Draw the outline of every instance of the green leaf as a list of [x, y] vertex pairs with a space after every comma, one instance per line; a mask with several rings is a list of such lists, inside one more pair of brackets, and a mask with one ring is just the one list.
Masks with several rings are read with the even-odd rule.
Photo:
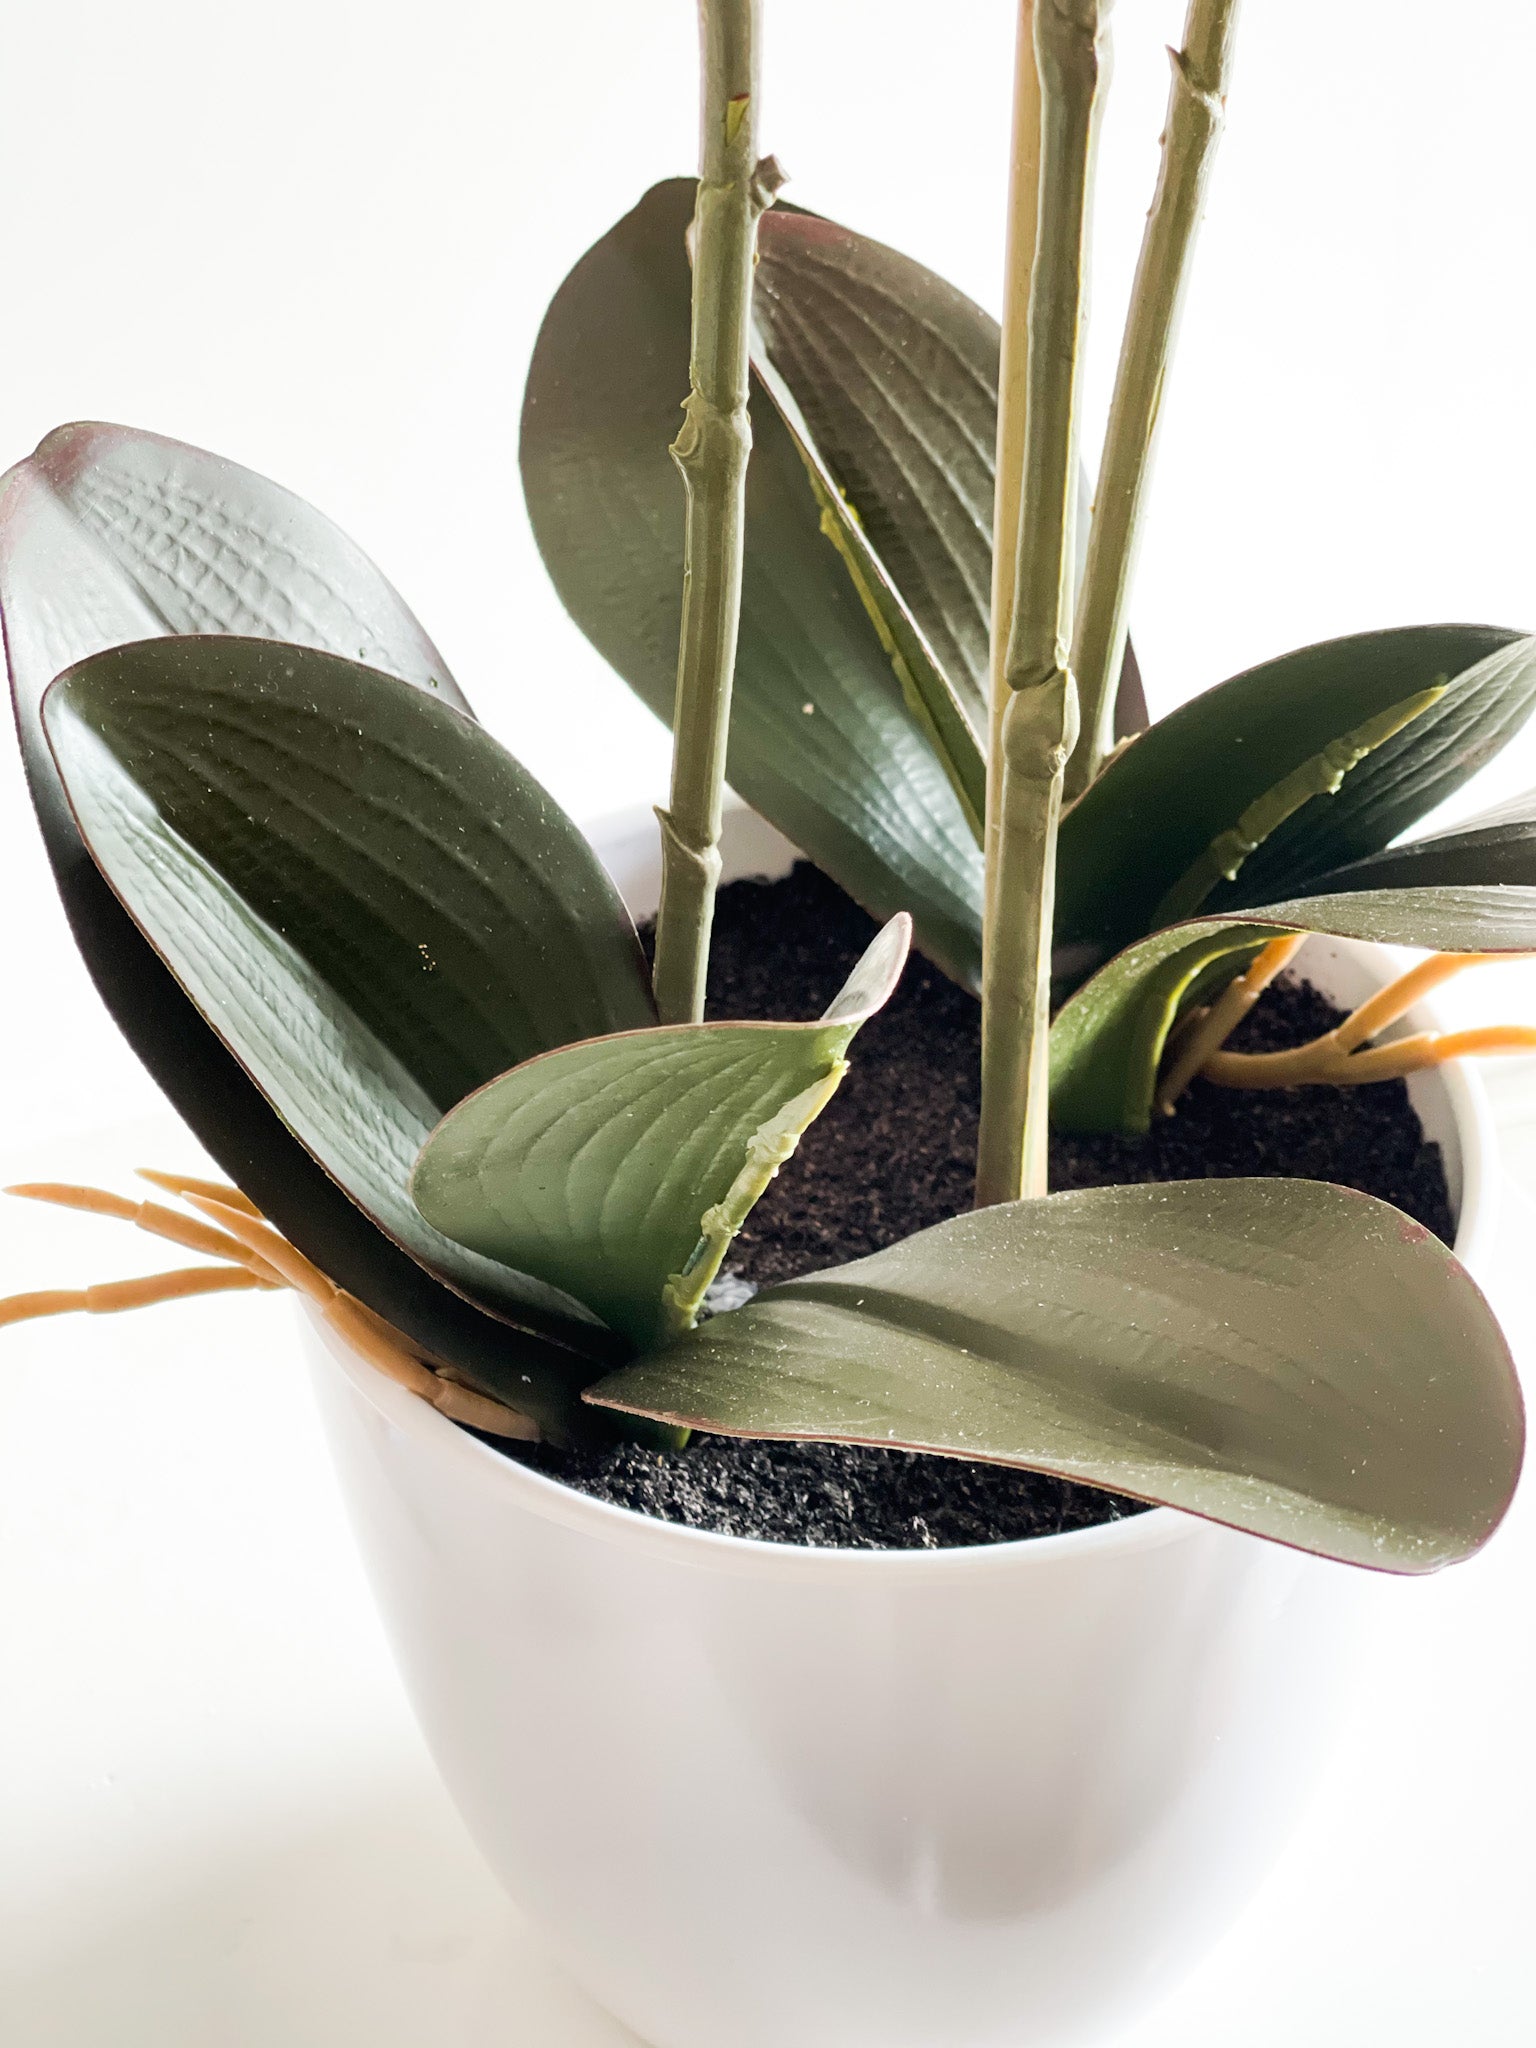
[[1353, 889], [1490, 885], [1536, 887], [1536, 790], [1531, 790], [1438, 834], [1403, 844], [1317, 878], [1306, 893], [1334, 894]]
[[1208, 976], [1218, 961], [1239, 972], [1259, 945], [1286, 932], [1306, 931], [1369, 941], [1455, 951], [1525, 951], [1536, 947], [1536, 887], [1444, 883], [1438, 886], [1368, 889], [1293, 900], [1254, 909], [1240, 918], [1195, 919], [1166, 928], [1132, 944], [1092, 976], [1058, 1012], [1051, 1030], [1051, 1109], [1053, 1123], [1064, 1129], [1144, 1132], [1149, 1128], [1156, 1076], [1169, 1030], [1186, 1001], [1209, 986]]
[[45, 697], [44, 726], [85, 842], [136, 924], [296, 1138], [379, 1227], [429, 1270], [484, 1307], [579, 1340], [584, 1310], [528, 1277], [477, 1258], [425, 1226], [406, 1188], [417, 1150], [446, 1107], [505, 1067], [552, 1046], [653, 1020], [643, 955], [613, 887], [574, 826], [511, 757], [470, 719], [405, 683], [332, 656], [262, 640], [214, 636], [149, 641], [112, 650], [66, 671]]
[[754, 316], [769, 358], [798, 402], [810, 431], [978, 732], [986, 732], [999, 340], [997, 324], [959, 290], [914, 260], [831, 221], [780, 206], [761, 222]]
[[[728, 770], [730, 783], [874, 915], [911, 911], [919, 945], [951, 974], [972, 986], [979, 982], [982, 860], [960, 804], [902, 690], [840, 558], [820, 533], [817, 503], [793, 441], [758, 388], [752, 408], [754, 447], [748, 474], [746, 558]], [[685, 240], [696, 188], [692, 179], [659, 184], [580, 261], [557, 293], [540, 331], [527, 384], [521, 440], [522, 475], [535, 535], [554, 583], [577, 623], [658, 716], [669, 721], [673, 710], [681, 595], [684, 494], [668, 453], [687, 388], [690, 286]]]
[[[754, 318], [764, 346], [755, 355], [771, 397], [790, 392], [804, 427], [910, 618], [975, 732], [986, 732], [1000, 330], [991, 316], [947, 281], [897, 250], [782, 201], [761, 221]], [[1139, 733], [1148, 722], [1136, 661], [1128, 648], [1117, 700], [1115, 737]], [[1081, 495], [1082, 553], [1091, 492]]]
[[224, 630], [275, 637], [359, 657], [464, 707], [439, 653], [392, 588], [355, 545], [321, 514], [267, 479], [201, 450], [126, 428], [88, 423], [59, 428], [0, 482], [0, 603], [24, 764], [50, 859], [74, 936], [107, 1007], [160, 1086], [220, 1165], [310, 1258], [429, 1352], [496, 1392], [507, 1369], [507, 1328], [440, 1284], [369, 1221], [293, 1136], [205, 1022], [107, 886], [79, 839], [42, 732], [41, 695], [59, 670], [107, 647], [161, 633]]
[[1501, 1520], [1518, 1475], [1524, 1438], [1520, 1395], [1501, 1330], [1469, 1276], [1430, 1234], [1383, 1202], [1327, 1184], [1267, 1179], [1112, 1188], [1058, 1195], [967, 1214], [838, 1270], [775, 1287], [588, 1390], [587, 1400], [726, 1434], [896, 1445], [1042, 1470], [1171, 1506], [1334, 1558], [1395, 1572], [1424, 1573], [1475, 1552]]
[[819, 529], [841, 557], [900, 686], [909, 710], [921, 725], [954, 790], [978, 845], [982, 844], [986, 806], [985, 724], [973, 724], [982, 707], [964, 703], [938, 662], [864, 531], [862, 520], [827, 467], [788, 387], [769, 361], [759, 359], [756, 372], [802, 458], [820, 512]]
[[814, 1023], [721, 1023], [654, 1028], [563, 1047], [500, 1076], [449, 1112], [424, 1146], [411, 1185], [417, 1204], [432, 1226], [477, 1252], [536, 1274], [585, 1302], [637, 1345], [652, 1344], [691, 1321], [732, 1237], [846, 1071], [845, 1052], [858, 1027], [886, 1001], [902, 969], [910, 938], [910, 920], [902, 916], [883, 928], [823, 1017]]
[[1117, 756], [1062, 821], [1058, 852], [1057, 939], [1078, 963], [1098, 961], [1146, 932], [1202, 908], [1231, 912], [1292, 892], [1337, 863], [1375, 851], [1462, 782], [1519, 727], [1536, 701], [1536, 641], [1490, 626], [1437, 626], [1358, 635], [1299, 650], [1233, 678], [1181, 707]]

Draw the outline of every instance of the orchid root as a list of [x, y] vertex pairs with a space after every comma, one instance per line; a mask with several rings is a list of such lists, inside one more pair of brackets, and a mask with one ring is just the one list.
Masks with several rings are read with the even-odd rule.
[[486, 1433], [528, 1441], [538, 1440], [538, 1427], [530, 1418], [434, 1369], [391, 1324], [333, 1282], [274, 1229], [241, 1191], [220, 1183], [144, 1170], [141, 1177], [174, 1194], [206, 1220], [189, 1217], [155, 1202], [137, 1203], [101, 1189], [65, 1183], [23, 1184], [5, 1192], [129, 1222], [146, 1232], [215, 1257], [220, 1263], [83, 1288], [33, 1291], [0, 1300], [0, 1326], [70, 1312], [110, 1313], [201, 1294], [248, 1289], [290, 1288], [309, 1297], [335, 1333], [368, 1362], [454, 1420]]
[[1209, 1008], [1195, 1011], [1176, 1040], [1158, 1094], [1158, 1106], [1168, 1114], [1194, 1075], [1225, 1088], [1271, 1088], [1313, 1085], [1351, 1086], [1399, 1078], [1467, 1056], [1536, 1052], [1536, 1029], [1522, 1026], [1493, 1026], [1453, 1032], [1422, 1032], [1376, 1047], [1367, 1043], [1400, 1018], [1430, 990], [1470, 966], [1512, 956], [1451, 952], [1432, 955], [1384, 987], [1332, 1030], [1303, 1045], [1280, 1052], [1247, 1054], [1224, 1051], [1226, 1040], [1263, 991], [1295, 953], [1306, 935], [1294, 934], [1271, 942]]

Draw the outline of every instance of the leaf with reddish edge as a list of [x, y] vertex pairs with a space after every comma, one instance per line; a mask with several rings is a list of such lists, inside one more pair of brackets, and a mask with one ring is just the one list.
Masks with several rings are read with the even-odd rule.
[[1385, 1571], [1423, 1574], [1472, 1554], [1496, 1528], [1510, 1502], [1523, 1455], [1524, 1421], [1518, 1382], [1496, 1318], [1455, 1256], [1395, 1208], [1354, 1191], [1305, 1181], [1253, 1179], [1095, 1189], [993, 1207], [951, 1220], [848, 1266], [773, 1287], [588, 1389], [585, 1400], [666, 1423], [734, 1435], [902, 1447], [1026, 1467], [1181, 1509], [1295, 1547]]
[[454, 1365], [477, 1385], [509, 1393], [510, 1352], [527, 1346], [570, 1382], [569, 1406], [607, 1340], [589, 1325], [574, 1329], [575, 1351], [523, 1335], [444, 1285], [376, 1226], [294, 1137], [205, 1021], [124, 909], [82, 845], [42, 735], [38, 705], [55, 674], [72, 661], [155, 634], [224, 630], [267, 636], [360, 657], [466, 711], [467, 705], [432, 642], [382, 574], [329, 519], [275, 483], [206, 451], [122, 426], [80, 423], [56, 430], [0, 483], [0, 599], [14, 705], [29, 785], [72, 933], [107, 1008], [164, 1092], [220, 1166], [315, 1264], [440, 1361]]

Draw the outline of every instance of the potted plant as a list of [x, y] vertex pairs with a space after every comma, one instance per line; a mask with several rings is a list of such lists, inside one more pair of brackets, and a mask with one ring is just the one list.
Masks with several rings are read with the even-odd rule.
[[[1183, 277], [1224, 99], [1235, 7], [1192, 0], [1079, 583], [1073, 571], [1083, 263], [1105, 8], [1080, 0], [1023, 8], [1007, 309], [1001, 337], [973, 305], [911, 261], [784, 202], [758, 142], [755, 6], [705, 0], [702, 178], [656, 188], [583, 259], [554, 300], [528, 381], [522, 467], [536, 533], [567, 606], [676, 734], [652, 964], [593, 848], [470, 714], [433, 645], [382, 576], [317, 512], [219, 458], [120, 427], [63, 427], [9, 475], [0, 507], [0, 607], [28, 777], [70, 922], [111, 1010], [231, 1182], [158, 1176], [183, 1207], [52, 1186], [20, 1191], [121, 1215], [214, 1261], [119, 1287], [13, 1299], [0, 1320], [219, 1289], [294, 1287], [309, 1303], [338, 1460], [406, 1674], [447, 1776], [491, 1858], [595, 1992], [657, 2044], [1061, 2041], [1099, 2022], [1205, 1941], [1269, 1852], [1326, 1717], [1355, 1565], [1415, 1573], [1470, 1555], [1498, 1526], [1519, 1472], [1524, 1419], [1507, 1348], [1472, 1279], [1430, 1229], [1368, 1193], [1264, 1171], [1159, 1181], [1148, 1129], [1193, 1120], [1189, 1091], [1244, 1100], [1421, 1075], [1461, 1155], [1464, 1226], [1477, 1124], [1449, 1057], [1536, 1044], [1531, 1030], [1383, 1037], [1468, 958], [1536, 946], [1536, 806], [1524, 801], [1448, 835], [1392, 844], [1518, 728], [1536, 692], [1536, 642], [1494, 627], [1405, 628], [1281, 656], [1146, 728], [1124, 631], [1138, 517]], [[833, 1262], [755, 1292], [729, 1283], [760, 1201], [859, 1057], [855, 1038], [892, 1000], [915, 937], [923, 1002], [980, 1039], [977, 1194], [852, 1260], [832, 1218]], [[801, 875], [794, 935], [773, 951], [761, 893], [721, 920], [751, 988], [801, 993], [844, 950], [815, 1019], [704, 1014], [727, 777], [829, 880]], [[1442, 949], [1395, 982], [1349, 954], [1329, 971], [1349, 1007], [1299, 1046], [1228, 1046], [1307, 935]], [[905, 1544], [760, 1540], [759, 1499], [816, 1485], [862, 1508], [901, 1485], [972, 1515], [967, 1543], [904, 1509]], [[726, 1453], [739, 1534], [669, 1520], [704, 1455], [689, 1433], [838, 1447], [817, 1465]], [[1047, 1190], [1047, 1114], [1061, 1136], [1100, 1140], [1099, 1187]], [[915, 1032], [918, 1095], [956, 1082]], [[857, 954], [852, 900], [883, 920]], [[667, 461], [691, 332], [692, 391]], [[1403, 1130], [1401, 1090], [1364, 1114]], [[1058, 1533], [1010, 1541], [1024, 1507]]]

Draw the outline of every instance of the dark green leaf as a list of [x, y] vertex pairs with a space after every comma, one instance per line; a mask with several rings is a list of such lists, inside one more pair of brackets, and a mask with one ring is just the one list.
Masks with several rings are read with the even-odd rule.
[[1534, 789], [1433, 836], [1411, 841], [1319, 877], [1306, 893], [1335, 894], [1355, 889], [1491, 885], [1536, 887], [1536, 793]]
[[979, 846], [982, 842], [986, 808], [985, 707], [964, 703], [942, 668], [865, 532], [862, 520], [827, 467], [790, 391], [772, 364], [762, 360], [756, 371], [803, 460], [819, 509], [820, 530], [839, 553], [890, 662], [910, 711], [922, 727], [954, 790]]
[[[1203, 908], [1234, 911], [1288, 892], [1342, 860], [1375, 851], [1455, 787], [1512, 734], [1536, 701], [1536, 641], [1491, 627], [1440, 626], [1359, 635], [1300, 650], [1222, 683], [1160, 721], [1115, 759], [1062, 821], [1058, 861], [1057, 938], [1080, 961], [1100, 959], [1146, 932]], [[1342, 778], [1335, 794], [1315, 793]], [[1234, 887], [1220, 880], [1235, 869]]]
[[501, 1076], [454, 1108], [425, 1143], [411, 1186], [422, 1213], [438, 1230], [486, 1256], [536, 1274], [588, 1304], [638, 1346], [654, 1344], [690, 1320], [730, 1241], [846, 1070], [845, 1053], [859, 1026], [887, 1000], [906, 957], [911, 922], [902, 916], [882, 930], [825, 1016], [813, 1023], [722, 1023], [654, 1028], [563, 1047]]
[[906, 256], [824, 218], [780, 207], [760, 222], [755, 318], [770, 358], [797, 399], [815, 440], [979, 732], [986, 732], [999, 341], [997, 324], [957, 288]]
[[[764, 346], [755, 353], [760, 371], [772, 366], [793, 398], [815, 445], [975, 731], [986, 732], [1000, 331], [991, 316], [940, 276], [877, 241], [781, 201], [760, 223], [755, 319]], [[1116, 701], [1115, 737], [1141, 732], [1149, 722], [1139, 671], [1128, 646]], [[1085, 550], [1090, 491], [1080, 493], [1079, 556]]]
[[993, 1208], [955, 1219], [841, 1269], [775, 1287], [590, 1389], [587, 1400], [727, 1434], [896, 1445], [1042, 1470], [1188, 1511], [1301, 1548], [1388, 1571], [1424, 1573], [1476, 1551], [1501, 1520], [1516, 1481], [1523, 1447], [1523, 1407], [1499, 1324], [1457, 1260], [1417, 1224], [1376, 1199], [1325, 1184], [1266, 1179], [1105, 1188]]
[[1384, 888], [1298, 899], [1257, 908], [1241, 918], [1199, 918], [1166, 928], [1132, 944], [1093, 975], [1058, 1012], [1051, 1030], [1051, 1112], [1053, 1122], [1065, 1129], [1143, 1132], [1149, 1127], [1156, 1077], [1167, 1035], [1183, 1003], [1219, 960], [1238, 972], [1258, 945], [1285, 932], [1301, 930], [1370, 941], [1454, 951], [1522, 951], [1536, 948], [1536, 887], [1447, 884], [1441, 886]]
[[[748, 475], [747, 548], [728, 775], [739, 792], [878, 917], [909, 909], [920, 945], [957, 978], [974, 985], [979, 977], [982, 858], [958, 800], [912, 712], [840, 558], [820, 533], [817, 502], [792, 440], [759, 390], [752, 405], [754, 448]], [[671, 719], [681, 600], [683, 495], [669, 452], [687, 390], [690, 280], [684, 241], [696, 189], [689, 179], [656, 187], [583, 258], [559, 290], [542, 327], [529, 374], [520, 444], [523, 478], [535, 534], [555, 585], [578, 624], [659, 717]]]
[[568, 1333], [584, 1312], [542, 1284], [478, 1258], [426, 1228], [406, 1189], [419, 1145], [448, 1106], [503, 1068], [559, 1043], [642, 1025], [654, 1017], [640, 947], [615, 891], [578, 832], [517, 763], [469, 719], [405, 683], [332, 656], [262, 640], [212, 636], [149, 641], [113, 650], [66, 671], [44, 699], [46, 731], [84, 840], [138, 926], [295, 1136], [379, 1226], [424, 1265], [483, 1306]]
[[12, 687], [28, 779], [65, 909], [86, 963], [109, 1009], [154, 1077], [220, 1165], [312, 1260], [425, 1348], [497, 1392], [507, 1368], [507, 1328], [440, 1284], [369, 1221], [294, 1138], [202, 1018], [107, 886], [78, 838], [40, 728], [41, 695], [58, 670], [106, 647], [160, 633], [221, 629], [267, 635], [359, 656], [462, 707], [463, 701], [433, 645], [386, 580], [330, 521], [279, 486], [204, 451], [126, 428], [86, 423], [58, 429], [0, 484], [0, 594]]

